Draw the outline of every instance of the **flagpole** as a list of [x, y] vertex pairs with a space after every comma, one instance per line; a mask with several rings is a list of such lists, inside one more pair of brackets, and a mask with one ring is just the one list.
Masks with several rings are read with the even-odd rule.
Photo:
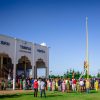
[[87, 78], [89, 78], [89, 63], [88, 58], [89, 60], [88, 55], [88, 17], [86, 17], [86, 61], [87, 65], [86, 69], [87, 67], [86, 75], [87, 73]]

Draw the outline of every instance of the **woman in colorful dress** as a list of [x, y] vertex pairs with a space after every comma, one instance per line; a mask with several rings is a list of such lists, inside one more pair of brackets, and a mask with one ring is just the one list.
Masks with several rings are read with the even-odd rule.
[[95, 90], [98, 91], [99, 85], [99, 83], [97, 79], [94, 84]]
[[70, 83], [68, 78], [67, 85], [67, 92], [70, 92]]
[[48, 91], [50, 91], [50, 88], [51, 84], [49, 79], [47, 83], [48, 85]]
[[56, 88], [56, 92], [58, 89], [58, 80], [56, 78], [56, 84], [55, 82]]
[[52, 83], [52, 91], [55, 91], [55, 80], [53, 78]]
[[77, 92], [80, 92], [80, 87], [79, 80], [77, 80], [76, 84], [76, 88]]
[[62, 86], [62, 92], [65, 92], [66, 85], [64, 80], [63, 79]]

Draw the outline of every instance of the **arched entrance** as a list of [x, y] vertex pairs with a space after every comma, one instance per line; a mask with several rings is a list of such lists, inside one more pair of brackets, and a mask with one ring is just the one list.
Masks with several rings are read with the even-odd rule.
[[[46, 77], [47, 72], [47, 68], [45, 62], [44, 63], [43, 59], [38, 59], [36, 62], [36, 66], [34, 68], [34, 74], [35, 78], [42, 77]], [[45, 71], [45, 75], [41, 76], [38, 76], [38, 69], [43, 71], [44, 68]], [[39, 73], [40, 73], [40, 72], [39, 71]]]
[[9, 54], [0, 53], [0, 79], [6, 79], [6, 80], [8, 79], [12, 79], [13, 75], [13, 68], [12, 59], [7, 55]]
[[27, 58], [29, 57], [23, 56], [18, 60], [17, 68], [16, 66], [16, 72], [17, 78], [30, 78], [31, 77], [32, 69], [31, 63], [29, 59]]

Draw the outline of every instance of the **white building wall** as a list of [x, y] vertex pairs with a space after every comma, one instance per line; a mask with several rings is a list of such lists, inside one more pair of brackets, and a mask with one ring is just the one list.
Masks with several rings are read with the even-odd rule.
[[[12, 59], [12, 63], [13, 63], [15, 67], [15, 64], [18, 64], [18, 60], [23, 56], [29, 57], [27, 58], [30, 60], [32, 67], [32, 74], [33, 74], [32, 76], [34, 77], [34, 66], [36, 66], [36, 61], [38, 61], [38, 59], [42, 59], [44, 62], [46, 66], [45, 66], [48, 70], [49, 72], [49, 48], [47, 46], [43, 46], [38, 44], [34, 44], [30, 42], [25, 41], [18, 39], [13, 38], [8, 36], [2, 35], [0, 35], [0, 53], [8, 54], [8, 56]], [[26, 47], [31, 48], [31, 50], [27, 49], [24, 49], [20, 46], [22, 46]], [[3, 45], [2, 43], [3, 42], [1, 41], [6, 42], [10, 45], [5, 45], [7, 44]], [[15, 55], [15, 50], [16, 52], [16, 58], [14, 57]], [[15, 46], [16, 47], [16, 51], [15, 48]], [[49, 74], [47, 71], [48, 75], [49, 75]], [[15, 45], [16, 42], [16, 46]]]
[[34, 62], [37, 63], [35, 62], [39, 60], [37, 59], [42, 59], [45, 63], [47, 68], [48, 66], [49, 68], [48, 64], [49, 60], [48, 62], [49, 58], [48, 60], [48, 47], [37, 44], [34, 44]]
[[[15, 45], [15, 39], [4, 35], [0, 35], [0, 53], [8, 54], [9, 57], [12, 59], [12, 62], [14, 64], [14, 51], [15, 49], [14, 49], [14, 45]], [[7, 44], [2, 44], [2, 42], [7, 43]], [[8, 45], [7, 45], [8, 44]]]
[[[33, 44], [30, 42], [28, 42], [17, 39], [17, 43], [16, 50], [17, 48], [16, 52], [16, 56], [17, 62], [18, 64], [18, 60], [23, 56], [29, 57], [28, 58], [30, 61], [32, 66], [33, 58], [33, 54], [32, 56], [33, 52]], [[25, 48], [24, 49], [24, 47], [25, 47]], [[25, 49], [26, 48], [28, 49]]]
[[[42, 59], [45, 64], [45, 66], [39, 66], [45, 68], [45, 77], [48, 78], [49, 74], [49, 54], [48, 56], [49, 52], [49, 48], [47, 46], [43, 46], [38, 44], [34, 44], [34, 48], [33, 46], [34, 50], [34, 60], [35, 64], [34, 62], [35, 70], [36, 70], [35, 73], [37, 73], [37, 72], [36, 68], [37, 70], [36, 62], [39, 60], [37, 59]], [[35, 78], [37, 77], [36, 75]]]

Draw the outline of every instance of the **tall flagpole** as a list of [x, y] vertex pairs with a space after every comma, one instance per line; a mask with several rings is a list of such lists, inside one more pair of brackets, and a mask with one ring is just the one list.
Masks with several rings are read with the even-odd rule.
[[88, 54], [89, 56], [88, 51], [88, 17], [86, 17], [86, 57], [84, 63], [84, 71], [81, 75], [79, 79], [80, 80], [85, 73], [87, 76], [87, 80], [89, 77], [89, 58]]
[[87, 72], [86, 70], [87, 74], [86, 72], [87, 75], [87, 78], [89, 78], [89, 63], [88, 50], [88, 17], [86, 17], [86, 66]]

